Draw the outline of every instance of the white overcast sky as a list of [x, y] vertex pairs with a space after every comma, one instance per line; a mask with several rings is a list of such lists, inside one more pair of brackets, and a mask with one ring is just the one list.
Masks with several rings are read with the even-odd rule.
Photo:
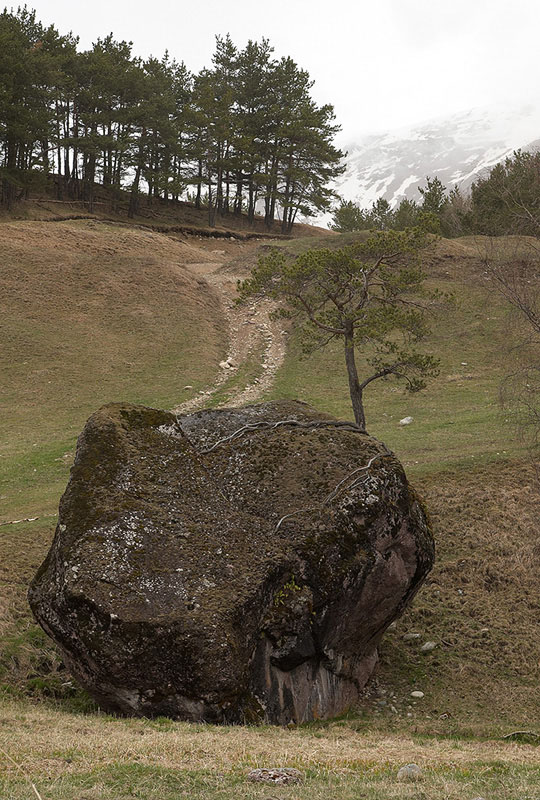
[[199, 0], [91, 0], [27, 0], [43, 23], [54, 23], [61, 32], [72, 31], [80, 36], [81, 47], [88, 47], [96, 38], [112, 32], [117, 39], [132, 40], [135, 54], [161, 56], [166, 49], [194, 71], [210, 64], [215, 35], [229, 33], [236, 45], [242, 46], [250, 39], [269, 38], [277, 56], [289, 55], [316, 80], [313, 92], [318, 103], [332, 103], [343, 130], [339, 142], [349, 144], [363, 134], [384, 131], [465, 109], [524, 101], [540, 105], [540, 0], [321, 0]]

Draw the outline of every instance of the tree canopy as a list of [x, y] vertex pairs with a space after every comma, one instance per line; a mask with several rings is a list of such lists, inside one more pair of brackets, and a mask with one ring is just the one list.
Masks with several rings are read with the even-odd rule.
[[540, 236], [540, 151], [532, 152], [525, 152], [517, 150], [514, 154], [492, 168], [488, 176], [480, 179], [473, 184], [471, 195], [472, 205], [468, 220], [468, 227], [475, 232], [489, 235], [514, 234], [518, 233], [537, 237]]

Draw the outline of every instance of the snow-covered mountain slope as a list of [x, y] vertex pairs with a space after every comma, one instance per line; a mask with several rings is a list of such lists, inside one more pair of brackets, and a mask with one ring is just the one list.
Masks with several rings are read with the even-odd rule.
[[478, 176], [488, 172], [491, 167], [518, 148], [527, 149], [540, 137], [540, 103], [508, 108], [475, 109], [385, 134], [368, 136], [347, 148], [347, 171], [337, 180], [336, 189], [339, 195], [364, 207], [370, 206], [373, 201], [382, 196], [395, 205], [404, 197], [419, 199], [418, 185], [425, 185], [425, 176], [438, 176], [445, 186], [452, 188], [457, 185], [466, 191]]

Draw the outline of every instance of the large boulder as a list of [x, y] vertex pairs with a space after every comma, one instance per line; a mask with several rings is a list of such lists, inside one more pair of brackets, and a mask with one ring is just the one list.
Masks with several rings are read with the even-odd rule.
[[425, 513], [396, 458], [380, 443], [351, 424], [341, 423], [298, 402], [277, 402], [236, 409], [199, 412], [178, 418], [169, 412], [125, 404], [106, 405], [89, 419], [80, 437], [70, 480], [60, 505], [59, 523], [51, 550], [30, 587], [30, 603], [37, 620], [59, 646], [73, 674], [104, 708], [139, 715], [161, 715], [212, 722], [264, 721], [284, 724], [334, 715], [353, 705], [375, 666], [378, 644], [385, 630], [413, 597], [433, 563], [434, 549]]

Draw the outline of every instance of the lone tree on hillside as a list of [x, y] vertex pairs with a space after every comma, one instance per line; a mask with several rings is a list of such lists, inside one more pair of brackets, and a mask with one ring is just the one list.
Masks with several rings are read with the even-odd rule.
[[[277, 247], [261, 258], [248, 279], [239, 284], [240, 301], [253, 296], [263, 296], [275, 299], [280, 303], [279, 316], [300, 320], [304, 350], [310, 352], [340, 337], [343, 341], [351, 401], [357, 425], [365, 431], [364, 391], [374, 380], [391, 376], [403, 379], [409, 392], [416, 392], [426, 387], [425, 379], [438, 375], [438, 359], [417, 351], [414, 346], [429, 334], [426, 318], [428, 307], [438, 297], [437, 293], [427, 293], [423, 287], [425, 275], [420, 265], [419, 252], [426, 244], [426, 234], [418, 228], [401, 231], [383, 231], [372, 234], [363, 242], [337, 249], [311, 249], [293, 259]], [[360, 348], [370, 353], [366, 357], [367, 375], [360, 379], [355, 356]]]

